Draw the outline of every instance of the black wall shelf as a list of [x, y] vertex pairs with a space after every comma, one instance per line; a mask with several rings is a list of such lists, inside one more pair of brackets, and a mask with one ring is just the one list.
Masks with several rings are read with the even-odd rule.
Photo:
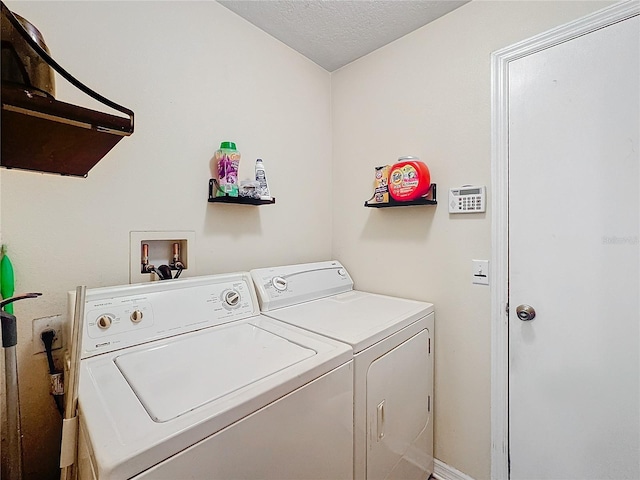
[[428, 205], [432, 206], [437, 205], [436, 195], [437, 191], [437, 187], [436, 184], [431, 184], [430, 189], [427, 196], [410, 201], [397, 201], [389, 197], [389, 202], [385, 203], [374, 203], [369, 200], [364, 203], [364, 207], [377, 208], [405, 207], [407, 206], [423, 206]]
[[218, 188], [217, 181], [214, 179], [210, 179], [209, 184], [209, 194], [208, 203], [222, 203], [231, 204], [250, 205], [257, 206], [275, 204], [276, 201], [274, 197], [269, 200], [265, 200], [249, 197], [245, 197], [241, 196], [235, 197], [227, 195], [221, 196], [215, 196], [215, 193]]

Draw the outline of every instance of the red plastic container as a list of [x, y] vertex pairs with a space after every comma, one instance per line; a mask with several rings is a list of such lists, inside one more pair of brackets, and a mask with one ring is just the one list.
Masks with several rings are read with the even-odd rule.
[[389, 192], [392, 198], [397, 201], [408, 201], [415, 200], [427, 194], [431, 184], [430, 173], [426, 164], [419, 160], [402, 160], [392, 165], [389, 174]]

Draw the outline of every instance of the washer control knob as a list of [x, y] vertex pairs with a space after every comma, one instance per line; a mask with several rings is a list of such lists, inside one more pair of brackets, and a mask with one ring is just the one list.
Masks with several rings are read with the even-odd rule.
[[240, 295], [237, 291], [233, 290], [229, 290], [231, 291], [227, 291], [224, 295], [224, 300], [227, 305], [231, 307], [234, 307], [238, 305], [240, 300]]
[[142, 320], [143, 316], [143, 312], [140, 310], [136, 309], [131, 313], [130, 318], [131, 322], [135, 324], [139, 323]]
[[100, 329], [104, 330], [108, 329], [111, 325], [113, 320], [109, 315], [101, 315], [97, 320], [97, 325]]
[[342, 277], [346, 277], [346, 270], [344, 268], [340, 268], [339, 270], [338, 268], [338, 274]]
[[281, 291], [282, 291], [286, 290], [287, 286], [287, 281], [284, 277], [277, 276], [272, 278], [272, 283], [276, 290]]

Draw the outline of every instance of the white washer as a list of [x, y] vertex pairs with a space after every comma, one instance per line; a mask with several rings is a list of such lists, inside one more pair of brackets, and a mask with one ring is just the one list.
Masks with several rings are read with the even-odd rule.
[[354, 475], [355, 480], [428, 478], [433, 472], [433, 356], [434, 308], [432, 304], [353, 290], [353, 282], [347, 271], [338, 261], [323, 262], [252, 270], [251, 274], [257, 289], [262, 311], [273, 318], [351, 345], [354, 352]]
[[[214, 479], [353, 478], [352, 436], [353, 361], [350, 346], [260, 315], [255, 291], [249, 272], [86, 290], [79, 392], [79, 477], [110, 479]], [[68, 304], [74, 305], [73, 293]]]

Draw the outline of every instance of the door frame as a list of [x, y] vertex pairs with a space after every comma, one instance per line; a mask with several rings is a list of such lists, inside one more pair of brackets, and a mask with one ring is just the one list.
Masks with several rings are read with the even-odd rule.
[[509, 205], [508, 114], [509, 63], [527, 56], [640, 14], [640, 0], [628, 0], [603, 9], [577, 20], [492, 53], [491, 58], [491, 177], [493, 194], [491, 203], [492, 213], [492, 246], [490, 275], [494, 279], [491, 291], [491, 479], [496, 480], [509, 480], [509, 386], [508, 301], [509, 297], [508, 252]]

